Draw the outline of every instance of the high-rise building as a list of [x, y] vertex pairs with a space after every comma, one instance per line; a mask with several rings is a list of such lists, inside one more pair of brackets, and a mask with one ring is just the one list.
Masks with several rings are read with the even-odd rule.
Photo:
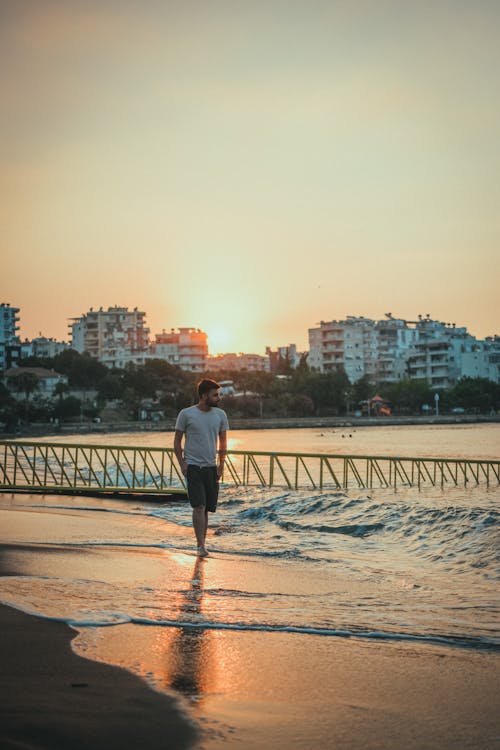
[[488, 363], [490, 375], [489, 379], [494, 381], [500, 383], [500, 336], [496, 335], [491, 337], [486, 338], [483, 343], [485, 349], [488, 353]]
[[392, 382], [405, 378], [426, 380], [433, 389], [452, 387], [462, 376], [483, 377], [499, 383], [500, 355], [500, 345], [497, 337], [480, 341], [470, 334], [465, 327], [433, 320], [429, 316], [418, 315], [418, 320], [410, 321], [394, 317], [388, 312], [385, 319], [377, 321], [351, 316], [341, 321], [320, 322], [320, 326], [309, 330], [310, 353], [308, 363], [323, 373], [343, 367], [352, 384], [365, 374], [378, 382]]
[[163, 359], [172, 364], [177, 365], [185, 370], [193, 372], [201, 372], [205, 371], [208, 352], [208, 335], [198, 328], [182, 327], [178, 329], [171, 329], [169, 333], [164, 330], [159, 334], [155, 334], [155, 340], [151, 347], [153, 357]]
[[408, 377], [408, 366], [407, 361], [409, 352], [417, 340], [418, 334], [414, 327], [410, 326], [406, 320], [399, 318], [394, 318], [391, 313], [387, 313], [385, 319], [377, 321], [375, 325], [376, 343], [373, 372], [375, 380], [385, 382], [394, 382]]
[[418, 335], [408, 355], [408, 374], [411, 379], [425, 380], [434, 388], [446, 388], [451, 386], [456, 379], [455, 364], [452, 345], [444, 324], [426, 318], [417, 323], [417, 329]]
[[149, 358], [149, 330], [145, 325], [145, 312], [139, 311], [137, 307], [130, 311], [127, 307], [114, 306], [105, 310], [101, 308], [95, 311], [91, 308], [87, 313], [77, 318], [71, 319], [71, 347], [81, 353], [87, 352], [107, 366], [121, 368], [130, 363], [141, 365]]
[[20, 340], [17, 332], [19, 329], [19, 308], [13, 307], [7, 303], [0, 303], [0, 370], [4, 371], [14, 366], [16, 366], [20, 358], [21, 348]]
[[433, 320], [428, 316], [420, 316], [415, 323], [417, 338], [409, 353], [408, 360], [409, 377], [413, 379], [425, 379], [435, 389], [451, 387], [462, 377], [480, 377], [499, 382], [499, 369], [492, 340], [479, 341], [467, 331], [466, 327], [457, 327], [455, 323], [445, 323]]
[[366, 374], [374, 376], [377, 354], [377, 338], [374, 321], [363, 317], [348, 316], [347, 319], [339, 321], [321, 322], [318, 328], [309, 329], [309, 355], [308, 362], [309, 366], [323, 372], [330, 372], [340, 368], [344, 369], [350, 381], [355, 382]]

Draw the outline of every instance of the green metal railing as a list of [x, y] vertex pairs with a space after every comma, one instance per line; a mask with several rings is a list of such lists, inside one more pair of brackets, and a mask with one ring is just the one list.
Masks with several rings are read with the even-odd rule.
[[[286, 487], [290, 489], [357, 488], [395, 488], [403, 486], [433, 486], [441, 488], [475, 484], [500, 485], [500, 461], [463, 459], [367, 456], [249, 451], [228, 451], [223, 482], [235, 486]], [[0, 490], [25, 490], [43, 492], [60, 491], [153, 494], [185, 493], [185, 480], [179, 469], [172, 449], [15, 441], [0, 441]]]

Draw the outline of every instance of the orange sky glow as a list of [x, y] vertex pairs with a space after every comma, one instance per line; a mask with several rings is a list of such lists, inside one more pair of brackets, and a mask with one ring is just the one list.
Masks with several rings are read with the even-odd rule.
[[0, 221], [2, 241], [0, 300], [21, 308], [21, 336], [68, 338], [68, 320], [93, 308], [121, 305], [144, 310], [152, 334], [178, 326], [200, 327], [208, 332], [210, 351], [257, 351], [293, 342], [307, 349], [307, 329], [322, 321], [358, 314], [381, 319], [386, 311], [413, 320], [419, 313], [467, 327], [478, 338], [499, 333], [499, 243], [500, 101], [496, 82], [500, 65], [500, 6], [496, 3], [369, 1], [353, 2], [262, 0], [236, 4], [231, 0], [144, 0], [5, 0], [0, 7]]

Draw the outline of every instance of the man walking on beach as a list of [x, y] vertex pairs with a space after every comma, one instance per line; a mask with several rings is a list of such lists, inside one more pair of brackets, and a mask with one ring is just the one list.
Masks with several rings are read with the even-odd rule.
[[[216, 512], [219, 487], [219, 481], [223, 471], [227, 450], [227, 431], [229, 427], [226, 413], [218, 407], [220, 400], [220, 385], [213, 380], [203, 379], [198, 384], [198, 404], [181, 410], [177, 418], [175, 427], [174, 450], [182, 472], [187, 480], [188, 497], [193, 511], [193, 524], [199, 556], [207, 556], [206, 537], [208, 525], [208, 512]], [[181, 446], [184, 435], [184, 452]]]

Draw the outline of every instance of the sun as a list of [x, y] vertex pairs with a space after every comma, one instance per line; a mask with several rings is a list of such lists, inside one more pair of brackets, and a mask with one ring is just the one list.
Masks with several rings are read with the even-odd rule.
[[208, 336], [208, 346], [210, 353], [214, 355], [219, 353], [223, 353], [229, 351], [231, 342], [231, 334], [227, 328], [219, 324], [212, 325], [214, 326], [209, 326], [205, 329]]

